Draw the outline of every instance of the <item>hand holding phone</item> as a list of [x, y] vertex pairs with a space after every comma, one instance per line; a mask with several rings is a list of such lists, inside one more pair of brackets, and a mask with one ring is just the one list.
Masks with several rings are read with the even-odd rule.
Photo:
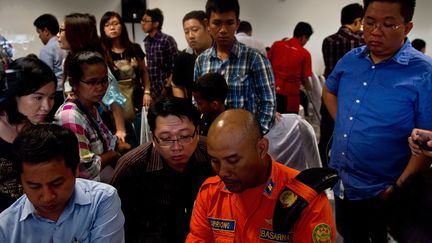
[[428, 143], [432, 139], [431, 134], [432, 136], [432, 131], [421, 130], [417, 130], [416, 137], [417, 138], [413, 141], [420, 147], [423, 152], [424, 153], [429, 154], [427, 155], [432, 154], [432, 146], [429, 146]]

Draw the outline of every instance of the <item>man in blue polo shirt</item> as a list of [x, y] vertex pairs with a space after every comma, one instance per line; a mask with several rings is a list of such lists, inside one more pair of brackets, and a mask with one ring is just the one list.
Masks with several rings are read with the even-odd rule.
[[117, 243], [124, 242], [124, 232], [123, 228], [124, 218], [120, 204], [120, 200], [115, 188], [107, 184], [83, 179], [75, 178], [78, 172], [77, 168], [80, 161], [77, 138], [70, 130], [54, 124], [34, 125], [20, 133], [13, 143], [13, 149], [17, 157], [17, 167], [21, 176], [21, 181], [25, 194], [0, 214], [0, 242], [51, 242], [55, 243], [74, 242], [85, 242], [100, 243], [110, 242]]
[[403, 184], [407, 177], [416, 171], [430, 167], [424, 156], [412, 156], [406, 139], [415, 127], [432, 129], [432, 100], [430, 96], [432, 92], [432, 60], [414, 49], [407, 37], [413, 26], [412, 20], [416, 0], [365, 0], [364, 30], [365, 46], [352, 50], [340, 60], [326, 82], [323, 92], [324, 101], [330, 113], [335, 120], [335, 130], [329, 166], [338, 170], [341, 180], [335, 187], [337, 229], [347, 242], [387, 242], [387, 233], [385, 209], [385, 200], [395, 187]]

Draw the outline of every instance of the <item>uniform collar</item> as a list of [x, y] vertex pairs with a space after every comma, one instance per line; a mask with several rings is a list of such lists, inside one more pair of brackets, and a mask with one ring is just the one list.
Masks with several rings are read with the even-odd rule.
[[[278, 196], [276, 192], [281, 190], [282, 185], [279, 184], [281, 183], [277, 183], [277, 178], [278, 178], [280, 173], [281, 173], [279, 169], [276, 165], [277, 162], [272, 159], [270, 155], [268, 155], [271, 159], [271, 171], [270, 175], [265, 184], [266, 185], [263, 190], [262, 195], [270, 199], [276, 199]], [[233, 194], [233, 193], [229, 191], [225, 186], [222, 190], [223, 192]], [[262, 184], [258, 186], [256, 187], [261, 187], [262, 185]]]

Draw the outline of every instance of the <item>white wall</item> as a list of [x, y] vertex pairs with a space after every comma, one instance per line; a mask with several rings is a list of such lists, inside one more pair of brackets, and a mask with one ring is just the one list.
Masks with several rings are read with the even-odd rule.
[[120, 11], [121, 9], [121, 5], [120, 0], [116, 1], [112, 0], [53, 0], [0, 0], [0, 33], [9, 40], [14, 42], [13, 44], [15, 51], [14, 58], [21, 57], [31, 53], [38, 54], [40, 49], [43, 45], [36, 32], [36, 29], [33, 25], [33, 21], [42, 14], [46, 13], [50, 13], [57, 17], [60, 24], [63, 20], [64, 16], [70, 13], [77, 12], [89, 13], [94, 14], [98, 21], [104, 13], [109, 10]]
[[[359, 0], [304, 0], [300, 1], [292, 0], [240, 0], [240, 18], [249, 21], [253, 25], [255, 37], [263, 42], [266, 46], [270, 46], [275, 40], [292, 36], [293, 27], [300, 21], [310, 22], [315, 32], [305, 47], [311, 52], [313, 60], [313, 70], [320, 75], [323, 71], [323, 64], [321, 50], [321, 44], [324, 37], [337, 31], [339, 27], [340, 9], [347, 4], [354, 2], [363, 2]], [[99, 21], [103, 13], [109, 10], [121, 11], [121, 0], [76, 0], [72, 1], [62, 0], [0, 0], [0, 33], [13, 42], [16, 49], [15, 57], [20, 57], [30, 53], [38, 53], [42, 45], [36, 34], [33, 24], [34, 19], [43, 13], [52, 13], [61, 21], [65, 15], [74, 12], [85, 12], [94, 14]], [[158, 7], [163, 10], [165, 18], [163, 31], [173, 36], [177, 41], [179, 49], [186, 48], [186, 42], [183, 35], [181, 20], [186, 13], [192, 10], [204, 9], [206, 0], [147, 0], [148, 9]], [[429, 17], [432, 6], [432, 0], [417, 0], [417, 6], [414, 21], [414, 28], [409, 36], [411, 39], [422, 38], [431, 46], [428, 50], [428, 54], [432, 54], [432, 32], [432, 28], [429, 22]], [[139, 24], [135, 24], [136, 42], [142, 43], [144, 35]], [[130, 24], [128, 33], [132, 35]]]

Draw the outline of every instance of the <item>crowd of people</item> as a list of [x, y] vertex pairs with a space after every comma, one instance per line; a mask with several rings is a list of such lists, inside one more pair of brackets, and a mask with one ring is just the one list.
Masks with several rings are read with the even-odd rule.
[[[240, 6], [237, 0], [206, 0], [205, 10], [195, 10], [185, 14], [182, 24], [188, 48], [179, 52], [175, 39], [162, 31], [165, 16], [159, 8], [145, 10], [141, 20], [142, 30], [147, 34], [142, 44], [131, 42], [121, 14], [111, 11], [106, 12], [99, 22], [100, 37], [95, 16], [85, 13], [67, 14], [60, 23], [52, 14], [42, 14], [33, 23], [44, 46], [37, 57], [33, 54], [13, 60], [10, 42], [1, 46], [0, 93], [0, 242], [301, 242], [335, 242], [338, 233], [346, 243], [383, 242], [432, 242], [430, 215], [430, 183], [432, 148], [432, 99], [428, 96], [432, 91], [432, 59], [425, 54], [426, 43], [419, 39], [410, 42], [408, 35], [413, 27], [415, 0], [364, 0], [363, 6], [355, 2], [341, 9], [341, 26], [337, 32], [325, 38], [322, 44], [326, 81], [322, 89], [321, 140], [309, 144], [323, 162], [323, 167], [300, 170], [286, 166], [289, 161], [278, 161], [269, 152], [270, 143], [267, 135], [283, 117], [280, 113], [299, 113], [303, 90], [310, 90], [314, 84], [310, 52], [304, 47], [314, 32], [310, 23], [298, 22], [291, 37], [276, 41], [268, 50], [253, 36], [251, 23], [239, 20]], [[142, 115], [150, 131], [151, 141], [140, 144]], [[328, 188], [334, 192], [335, 213], [326, 194]]]

